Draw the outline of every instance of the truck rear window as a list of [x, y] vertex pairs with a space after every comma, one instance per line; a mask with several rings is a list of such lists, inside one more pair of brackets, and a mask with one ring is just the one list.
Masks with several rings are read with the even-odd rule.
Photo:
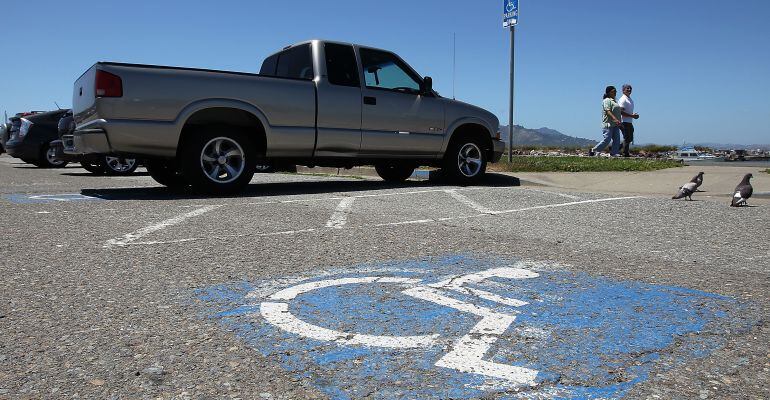
[[313, 79], [314, 75], [312, 61], [310, 44], [293, 47], [278, 54], [277, 68], [275, 75], [279, 77], [299, 79]]

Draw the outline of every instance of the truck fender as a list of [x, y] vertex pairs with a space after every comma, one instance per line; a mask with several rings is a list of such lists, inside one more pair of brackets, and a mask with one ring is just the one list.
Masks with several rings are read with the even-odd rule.
[[472, 124], [479, 125], [483, 127], [487, 130], [487, 135], [489, 135], [485, 138], [491, 140], [493, 132], [496, 132], [497, 128], [493, 130], [486, 121], [480, 118], [472, 117], [464, 117], [456, 120], [449, 124], [447, 128], [445, 137], [440, 154], [445, 154], [450, 142], [458, 128], [464, 125], [468, 124]]
[[266, 137], [270, 137], [270, 126], [267, 118], [263, 112], [252, 104], [238, 100], [222, 98], [220, 99], [215, 98], [196, 101], [185, 106], [178, 115], [174, 122], [177, 134], [177, 144], [180, 140], [182, 130], [189, 119], [196, 113], [200, 111], [212, 108], [227, 108], [236, 109], [250, 113], [257, 118], [262, 125]]

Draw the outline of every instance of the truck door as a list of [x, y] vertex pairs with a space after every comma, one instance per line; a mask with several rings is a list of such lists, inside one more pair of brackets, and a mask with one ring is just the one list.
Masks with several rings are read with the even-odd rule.
[[317, 102], [318, 106], [317, 131], [317, 142], [315, 152], [316, 157], [358, 157], [361, 144], [361, 88], [355, 52], [353, 46], [341, 44], [319, 42], [317, 45], [322, 56], [321, 62], [325, 64], [326, 79], [320, 79], [317, 85]]
[[429, 95], [421, 94], [421, 78], [404, 62], [395, 54], [373, 49], [359, 48], [365, 85], [362, 89], [362, 137], [361, 154], [365, 156], [384, 157], [431, 158], [436, 156], [440, 151], [444, 138], [445, 111], [442, 99]]

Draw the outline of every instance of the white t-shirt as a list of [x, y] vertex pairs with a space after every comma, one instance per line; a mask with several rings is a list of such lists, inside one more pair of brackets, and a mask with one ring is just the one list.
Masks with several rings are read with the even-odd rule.
[[[618, 103], [625, 113], [632, 114], [634, 113], [634, 103], [632, 99], [625, 95], [622, 95]], [[622, 118], [622, 122], [627, 123], [625, 122], [631, 123], [634, 121], [634, 117], [628, 117], [624, 115]]]

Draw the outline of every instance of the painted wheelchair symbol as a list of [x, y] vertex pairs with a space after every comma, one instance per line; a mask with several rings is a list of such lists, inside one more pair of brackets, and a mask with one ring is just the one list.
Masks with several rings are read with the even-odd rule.
[[398, 336], [381, 336], [344, 332], [325, 328], [302, 321], [290, 312], [288, 302], [303, 294], [316, 290], [338, 286], [362, 284], [396, 284], [409, 286], [400, 293], [410, 297], [448, 307], [480, 317], [480, 321], [465, 335], [455, 342], [451, 349], [436, 362], [434, 366], [505, 380], [513, 387], [535, 386], [536, 370], [488, 361], [484, 359], [491, 346], [503, 335], [516, 319], [515, 315], [504, 314], [488, 308], [461, 301], [449, 296], [451, 291], [514, 307], [520, 307], [529, 303], [467, 286], [495, 277], [510, 279], [534, 279], [540, 275], [529, 270], [514, 268], [496, 268], [476, 273], [452, 277], [437, 283], [421, 285], [422, 280], [398, 277], [375, 277], [343, 278], [304, 283], [293, 286], [275, 293], [260, 305], [260, 313], [269, 323], [285, 331], [304, 337], [351, 346], [364, 346], [390, 348], [428, 348], [434, 346], [440, 335]]

